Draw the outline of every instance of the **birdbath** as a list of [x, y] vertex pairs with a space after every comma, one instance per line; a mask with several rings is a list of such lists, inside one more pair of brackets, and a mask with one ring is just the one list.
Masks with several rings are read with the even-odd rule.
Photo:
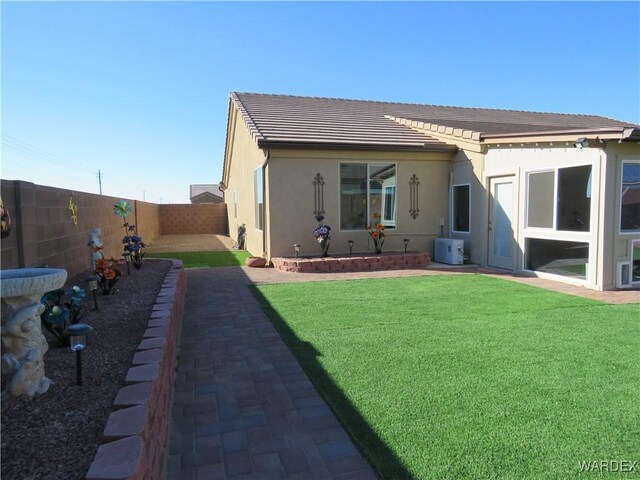
[[48, 349], [48, 343], [42, 333], [40, 315], [44, 310], [44, 305], [39, 301], [45, 293], [63, 287], [68, 273], [63, 269], [37, 268], [0, 270], [0, 295], [7, 308], [3, 308], [1, 329], [2, 349], [1, 363], [3, 380], [7, 379], [2, 394], [3, 398], [8, 395], [32, 397], [46, 392], [52, 381], [44, 376], [44, 355]]

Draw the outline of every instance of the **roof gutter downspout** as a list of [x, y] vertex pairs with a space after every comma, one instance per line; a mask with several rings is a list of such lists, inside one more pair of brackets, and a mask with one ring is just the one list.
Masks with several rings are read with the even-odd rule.
[[270, 159], [270, 152], [267, 148], [265, 158], [261, 168], [262, 180], [262, 194], [263, 216], [263, 227], [262, 231], [263, 237], [263, 255], [266, 259], [267, 253], [267, 240], [266, 233], [267, 229], [266, 214], [266, 194], [267, 190], [266, 177], [266, 169]]

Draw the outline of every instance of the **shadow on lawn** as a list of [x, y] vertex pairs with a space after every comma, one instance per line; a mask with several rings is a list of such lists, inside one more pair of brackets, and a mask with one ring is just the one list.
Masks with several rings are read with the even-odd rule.
[[401, 461], [371, 427], [356, 408], [346, 396], [340, 387], [336, 384], [317, 359], [320, 354], [311, 343], [300, 340], [295, 333], [278, 313], [272, 307], [266, 297], [254, 286], [250, 286], [250, 290], [260, 305], [316, 387], [350, 435], [353, 441], [376, 471], [381, 478], [404, 479], [409, 479], [413, 478]]

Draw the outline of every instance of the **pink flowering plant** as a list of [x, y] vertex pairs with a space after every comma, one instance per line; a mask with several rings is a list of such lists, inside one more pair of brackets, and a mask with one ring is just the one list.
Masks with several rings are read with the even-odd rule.
[[317, 215], [315, 218], [319, 225], [314, 231], [314, 235], [316, 239], [320, 245], [322, 250], [322, 254], [324, 257], [328, 256], [328, 251], [330, 244], [330, 235], [331, 227], [323, 223], [325, 217], [322, 215]]

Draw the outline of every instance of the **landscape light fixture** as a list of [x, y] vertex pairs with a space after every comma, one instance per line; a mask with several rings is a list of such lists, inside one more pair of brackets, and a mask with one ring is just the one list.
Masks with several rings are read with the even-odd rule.
[[79, 323], [70, 325], [64, 332], [65, 335], [69, 337], [69, 342], [70, 350], [76, 353], [76, 361], [77, 379], [76, 381], [77, 385], [82, 385], [82, 362], [81, 353], [86, 349], [87, 343], [87, 337], [89, 333], [93, 331], [92, 327], [86, 324]]
[[585, 137], [579, 137], [574, 144], [575, 147], [580, 149], [584, 148], [589, 147], [589, 142], [587, 138]]
[[408, 238], [404, 238], [406, 239], [403, 239], [404, 245], [404, 253], [407, 253], [407, 248], [410, 240]]
[[91, 290], [93, 295], [94, 305], [94, 310], [98, 310], [99, 308], [98, 307], [97, 296], [96, 292], [98, 288], [98, 276], [93, 275], [93, 276], [88, 277], [87, 279], [89, 290]]
[[348, 240], [349, 250], [349, 255], [352, 255], [352, 250], [354, 243], [354, 241], [352, 240]]
[[295, 258], [298, 258], [300, 250], [300, 244], [294, 244], [294, 250]]
[[125, 251], [122, 255], [124, 258], [126, 263], [127, 269], [127, 276], [131, 275], [130, 274], [130, 270], [131, 254], [129, 251]]

